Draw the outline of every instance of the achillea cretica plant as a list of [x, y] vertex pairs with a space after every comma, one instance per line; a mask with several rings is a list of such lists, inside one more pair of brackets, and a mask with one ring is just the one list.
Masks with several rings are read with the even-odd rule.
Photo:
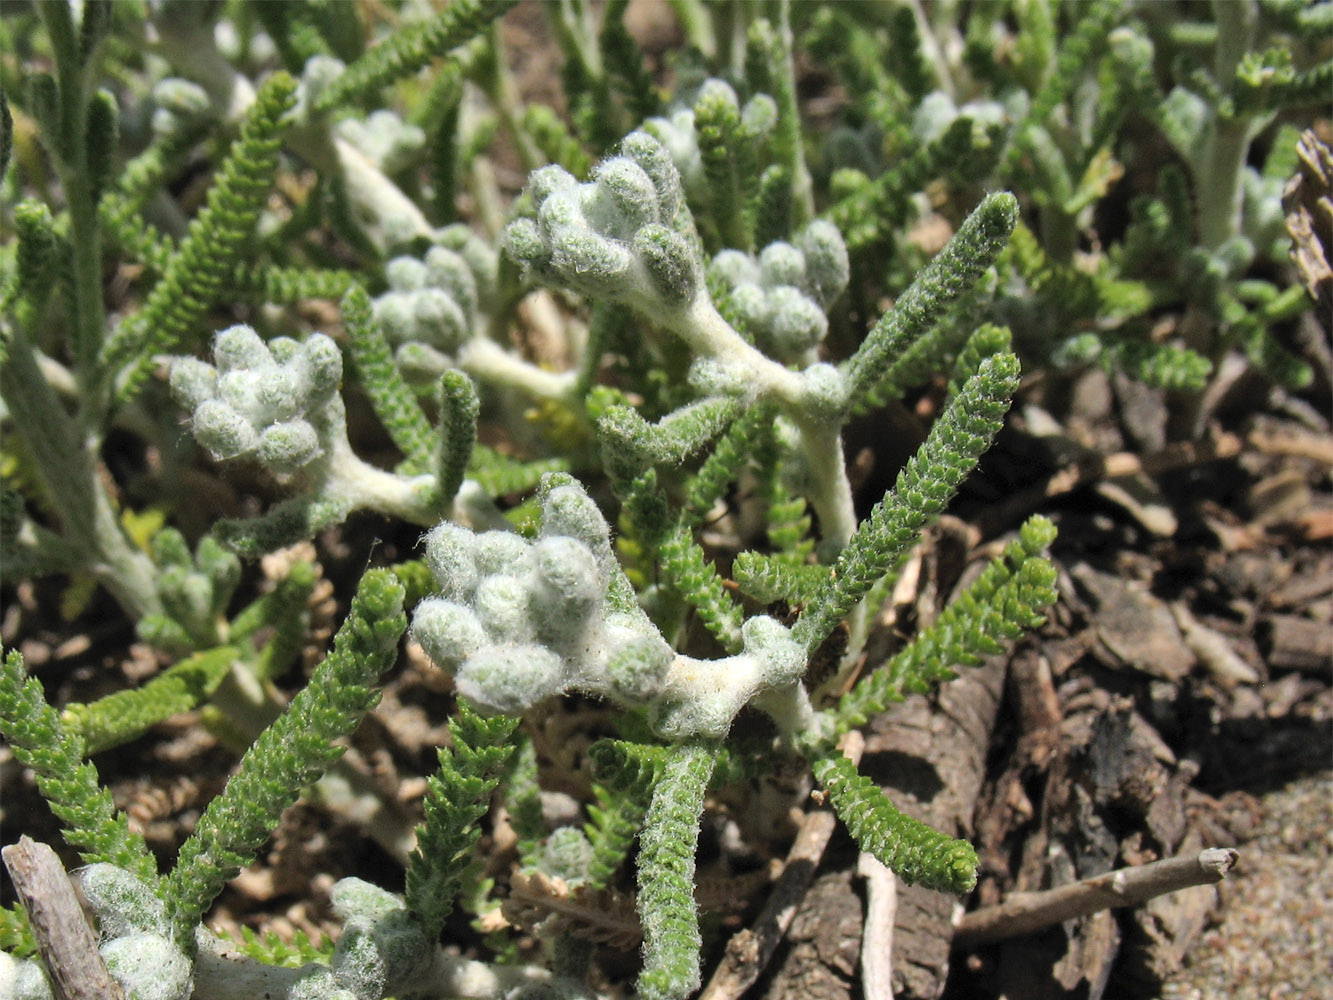
[[[1269, 331], [1295, 308], [1300, 293], [1245, 279], [1247, 263], [1271, 250], [1271, 184], [1247, 167], [1246, 151], [1277, 111], [1325, 90], [1330, 68], [1306, 51], [1328, 18], [1319, 6], [1233, 0], [1194, 36], [1145, 7], [1102, 0], [1064, 10], [1069, 24], [1040, 21], [1037, 4], [981, 5], [962, 23], [918, 24], [908, 7], [678, 4], [697, 57], [664, 94], [624, 25], [624, 0], [544, 6], [560, 53], [569, 120], [520, 98], [499, 23], [510, 0], [401, 5], [392, 29], [353, 4], [41, 2], [0, 22], [0, 173], [6, 241], [0, 253], [0, 392], [6, 433], [0, 539], [6, 582], [52, 574], [68, 579], [72, 602], [98, 584], [171, 666], [138, 687], [58, 710], [12, 649], [0, 669], [0, 731], [61, 822], [101, 935], [101, 957], [129, 998], [588, 997], [589, 949], [561, 930], [548, 968], [520, 964], [490, 935], [491, 959], [458, 959], [445, 925], [454, 907], [494, 914], [500, 902], [474, 856], [494, 798], [502, 798], [519, 839], [516, 867], [589, 892], [610, 887], [634, 850], [644, 1000], [683, 998], [699, 986], [702, 938], [694, 895], [695, 848], [709, 785], [801, 756], [860, 846], [909, 881], [965, 894], [977, 879], [973, 848], [904, 816], [837, 748], [839, 738], [909, 692], [927, 690], [1037, 625], [1054, 597], [1050, 522], [1034, 516], [983, 574], [896, 654], [855, 678], [873, 613], [911, 550], [990, 447], [1019, 385], [1017, 346], [1030, 359], [1114, 363], [1158, 383], [1196, 391], [1230, 342], [1272, 361]], [[253, 860], [302, 790], [331, 802], [333, 779], [372, 801], [380, 793], [339, 758], [408, 639], [454, 681], [458, 700], [416, 829], [368, 829], [404, 867], [404, 897], [351, 877], [332, 890], [343, 931], [333, 948], [218, 939], [202, 923], [225, 884]], [[159, 862], [112, 802], [89, 756], [202, 706], [249, 746], [174, 858]], [[361, 511], [415, 527], [420, 558], [365, 570], [330, 648], [290, 700], [276, 686], [305, 643], [315, 570], [295, 561], [258, 597], [241, 586], [243, 562], [313, 538]], [[1220, 212], [1189, 237], [1179, 173], [1135, 204], [1132, 228], [1095, 271], [1074, 266], [1078, 231], [1108, 187], [1131, 107], [1149, 94], [1171, 143], [1214, 150], [1186, 163], [1199, 196]], [[192, 547], [170, 518], [189, 498], [111, 492], [100, 461], [113, 430], [169, 455], [171, 476], [205, 459], [261, 471], [284, 496], [256, 515], [219, 520]], [[618, 737], [593, 742], [586, 824], [545, 829], [534, 745], [519, 722], [560, 696], [601, 703]], [[891, 489], [858, 519], [842, 445], [848, 423], [938, 379], [941, 410]], [[854, 94], [842, 124], [815, 150], [800, 119], [794, 65], [800, 43]], [[52, 995], [22, 908], [0, 910], [0, 999]], [[954, 234], [930, 260], [905, 238], [936, 181], [952, 191]], [[1147, 313], [1177, 294], [1191, 294], [1206, 327], [1179, 343], [1149, 343]], [[1163, 95], [1151, 74], [1154, 45], [1214, 57]], [[393, 468], [358, 455], [348, 428], [372, 412], [400, 456]], [[202, 204], [188, 212], [169, 194], [191, 161], [213, 167]], [[1166, 285], [1146, 279], [1146, 259], [1181, 245], [1197, 248]], [[768, 719], [762, 752], [730, 735], [742, 711]], [[845, 694], [809, 684], [809, 664], [831, 654]], [[562, 364], [536, 361], [519, 334], [539, 330]], [[133, 294], [107, 295], [114, 262], [133, 265]], [[990, 51], [1014, 22], [1026, 35], [1008, 63]], [[724, 511], [736, 552], [701, 543]], [[297, 305], [316, 298], [338, 305], [314, 330]], [[504, 190], [502, 164], [528, 175], [521, 192]], [[1059, 324], [1027, 324], [1026, 302]], [[742, 495], [762, 514], [737, 517]]]

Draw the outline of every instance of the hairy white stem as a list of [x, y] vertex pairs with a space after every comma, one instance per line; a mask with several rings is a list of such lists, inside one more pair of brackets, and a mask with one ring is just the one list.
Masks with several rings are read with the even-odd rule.
[[568, 401], [577, 377], [575, 372], [551, 372], [525, 361], [487, 338], [474, 338], [463, 345], [458, 354], [458, 366], [469, 374], [491, 385], [514, 388], [538, 400]]

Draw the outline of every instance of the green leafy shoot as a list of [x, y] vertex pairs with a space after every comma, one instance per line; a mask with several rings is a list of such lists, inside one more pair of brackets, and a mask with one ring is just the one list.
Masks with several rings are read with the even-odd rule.
[[670, 749], [645, 818], [640, 841], [637, 906], [644, 935], [644, 965], [636, 986], [642, 1000], [674, 1000], [692, 993], [700, 983], [700, 951], [702, 943], [694, 894], [695, 855], [705, 792], [715, 764], [716, 752], [710, 745], [684, 744]]
[[440, 769], [430, 780], [425, 805], [425, 821], [418, 830], [418, 845], [411, 857], [406, 878], [406, 902], [430, 940], [437, 938], [468, 872], [475, 866], [474, 852], [481, 833], [479, 822], [489, 810], [491, 798], [514, 747], [512, 736], [518, 719], [502, 716], [485, 719], [460, 702], [458, 716], [451, 721], [452, 747], [438, 751]]
[[194, 929], [224, 885], [250, 863], [276, 826], [283, 811], [296, 801], [302, 787], [316, 780], [344, 753], [338, 739], [349, 734], [379, 697], [372, 686], [394, 660], [398, 641], [407, 626], [402, 609], [403, 589], [388, 570], [371, 570], [363, 577], [347, 617], [334, 640], [333, 650], [316, 669], [308, 685], [295, 696], [284, 713], [258, 737], [223, 790], [207, 807], [191, 835], [182, 846], [176, 864], [162, 886], [178, 945], [189, 950], [194, 944]]
[[207, 310], [215, 301], [246, 241], [251, 235], [273, 181], [287, 114], [295, 99], [296, 82], [286, 73], [276, 73], [263, 84], [242, 125], [242, 129], [208, 194], [207, 202], [145, 302], [104, 347], [100, 363], [103, 378], [116, 378], [116, 396], [123, 402], [135, 394], [152, 367], [154, 355], [172, 348], [198, 329]]
[[1055, 538], [1055, 528], [1045, 517], [1035, 516], [1024, 525], [1018, 536], [981, 574], [941, 612], [940, 616], [883, 666], [867, 674], [840, 701], [835, 711], [838, 732], [862, 725], [908, 693], [920, 693], [955, 676], [952, 667], [979, 665], [983, 656], [1001, 652], [1003, 640], [1011, 640], [1044, 623], [1043, 610], [1056, 600], [1055, 569], [1041, 554]]
[[806, 748], [816, 778], [827, 793], [834, 808], [860, 847], [891, 869], [907, 883], [957, 895], [968, 893], [976, 884], [977, 854], [967, 841], [952, 838], [900, 812], [871, 779], [859, 773], [855, 765], [839, 751], [826, 745]]
[[212, 693], [225, 676], [238, 655], [236, 648], [221, 647], [186, 658], [139, 687], [113, 693], [90, 703], [69, 705], [62, 714], [62, 724], [67, 732], [82, 740], [87, 754], [91, 755], [136, 739], [154, 724], [199, 707]]
[[954, 400], [944, 410], [923, 446], [900, 472], [893, 489], [873, 510], [835, 562], [833, 576], [821, 589], [794, 626], [793, 637], [813, 651], [883, 575], [891, 570], [915, 542], [923, 528], [940, 514], [1001, 427], [1003, 418], [1018, 384], [1019, 364], [1014, 354], [1003, 354], [987, 359]]
[[65, 840], [78, 849], [85, 863], [108, 862], [131, 872], [149, 885], [157, 885], [156, 864], [140, 836], [129, 829], [126, 817], [115, 809], [110, 792], [100, 784], [95, 766], [84, 761], [85, 746], [77, 732], [66, 732], [55, 709], [47, 703], [40, 682], [26, 674], [22, 655], [11, 649], [0, 665], [0, 733], [11, 747], [17, 760], [34, 772], [39, 790], [62, 823]]

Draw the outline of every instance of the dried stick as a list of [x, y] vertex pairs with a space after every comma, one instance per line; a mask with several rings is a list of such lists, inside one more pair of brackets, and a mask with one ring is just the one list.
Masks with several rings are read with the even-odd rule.
[[1214, 884], [1222, 880], [1239, 859], [1239, 852], [1228, 847], [1201, 850], [1197, 855], [1167, 859], [1140, 866], [1131, 866], [1044, 892], [1015, 893], [1002, 903], [966, 914], [958, 924], [953, 942], [955, 950], [962, 950], [1028, 933], [1105, 909], [1136, 905], [1160, 895], [1199, 885]]
[[23, 835], [16, 844], [7, 846], [0, 851], [19, 898], [27, 912], [32, 934], [49, 973], [55, 1000], [123, 1000], [122, 990], [111, 978], [66, 872], [50, 847]]
[[[819, 809], [807, 813], [788, 854], [783, 872], [753, 926], [739, 931], [728, 942], [724, 956], [698, 1000], [736, 1000], [758, 980], [789, 928], [818, 867], [824, 851], [836, 827], [836, 817], [829, 809]], [[854, 762], [859, 761], [864, 747], [864, 738], [855, 730], [842, 739], [842, 752]]]
[[858, 861], [858, 874], [866, 879], [867, 906], [861, 948], [862, 995], [865, 1000], [893, 1000], [892, 974], [893, 962], [893, 940], [897, 910], [897, 877], [894, 872], [869, 853], [862, 852]]

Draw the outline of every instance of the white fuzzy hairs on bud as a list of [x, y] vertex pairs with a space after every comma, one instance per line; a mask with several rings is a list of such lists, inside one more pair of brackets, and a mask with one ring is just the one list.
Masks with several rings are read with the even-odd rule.
[[805, 652], [781, 623], [764, 615], [749, 619], [742, 628], [743, 652], [719, 661], [703, 661], [675, 653], [636, 604], [626, 608], [611, 597], [613, 578], [620, 572], [611, 549], [608, 524], [578, 483], [546, 481], [541, 494], [542, 524], [536, 540], [497, 530], [478, 533], [444, 522], [427, 534], [425, 560], [439, 587], [439, 594], [419, 603], [412, 620], [412, 635], [435, 664], [453, 673], [459, 693], [483, 713], [518, 714], [549, 696], [573, 691], [604, 697], [623, 705], [646, 707], [657, 730], [669, 739], [724, 735], [736, 714], [758, 694], [782, 688], [797, 689], [805, 666]]
[[191, 410], [191, 428], [197, 441], [219, 460], [252, 456], [281, 476], [293, 474], [321, 455], [324, 449], [317, 423], [336, 396], [342, 373], [341, 353], [331, 339], [317, 332], [301, 343], [283, 337], [266, 344], [250, 326], [236, 325], [220, 332], [214, 340], [214, 365], [191, 358], [174, 359], [171, 371], [171, 387], [178, 400]]

